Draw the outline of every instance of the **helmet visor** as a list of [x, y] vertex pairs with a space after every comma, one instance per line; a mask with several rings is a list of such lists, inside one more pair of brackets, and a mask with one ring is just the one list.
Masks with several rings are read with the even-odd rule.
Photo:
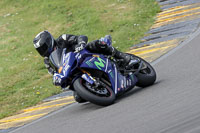
[[48, 46], [47, 45], [43, 45], [41, 46], [36, 49], [40, 55], [44, 57], [44, 56], [48, 56]]

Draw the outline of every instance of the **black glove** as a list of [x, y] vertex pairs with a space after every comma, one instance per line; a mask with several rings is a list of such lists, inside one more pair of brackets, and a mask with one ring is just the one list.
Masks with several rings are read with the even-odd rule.
[[46, 68], [48, 69], [50, 67], [49, 58], [48, 57], [44, 57], [44, 63]]
[[48, 73], [52, 75], [55, 73], [55, 70], [51, 67], [48, 68]]
[[50, 66], [49, 59], [48, 57], [44, 57], [44, 62], [45, 66], [47, 69], [49, 74], [53, 75], [54, 73], [54, 69]]

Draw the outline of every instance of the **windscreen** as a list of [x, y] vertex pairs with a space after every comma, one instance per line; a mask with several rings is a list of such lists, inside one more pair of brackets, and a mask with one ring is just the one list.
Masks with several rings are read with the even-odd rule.
[[62, 62], [61, 63], [62, 51], [64, 50], [60, 49], [55, 49], [57, 50], [54, 50], [51, 54], [49, 58], [50, 62], [50, 65], [57, 71], [59, 68], [60, 66], [61, 68]]

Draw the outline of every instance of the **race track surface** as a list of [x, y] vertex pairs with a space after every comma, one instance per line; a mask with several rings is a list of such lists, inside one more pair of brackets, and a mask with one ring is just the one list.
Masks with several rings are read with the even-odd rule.
[[23, 127], [17, 129], [11, 132], [18, 133], [90, 133], [165, 133], [200, 133], [200, 34], [195, 37], [195, 38], [185, 45], [180, 47], [176, 51], [159, 61], [154, 66], [157, 72], [157, 81], [155, 85], [142, 89], [136, 91], [132, 91], [121, 97], [113, 105], [106, 107], [101, 107], [90, 103], [82, 104], [73, 104], [62, 109]]

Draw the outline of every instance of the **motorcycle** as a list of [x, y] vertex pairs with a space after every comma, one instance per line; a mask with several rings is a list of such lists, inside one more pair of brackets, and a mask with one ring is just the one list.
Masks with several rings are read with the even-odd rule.
[[90, 52], [84, 49], [77, 53], [73, 52], [66, 52], [66, 49], [62, 50], [58, 49], [51, 53], [50, 58], [50, 63], [57, 73], [62, 73], [66, 78], [64, 86], [69, 85], [69, 89], [75, 92], [79, 96], [74, 98], [79, 103], [87, 101], [98, 105], [105, 106], [113, 104], [117, 96], [118, 96], [130, 90], [135, 86], [142, 87], [150, 86], [155, 82], [156, 78], [156, 73], [154, 69], [148, 62], [141, 58], [137, 56], [130, 54], [132, 58], [136, 58], [140, 60], [139, 64], [134, 65], [134, 67], [127, 71], [122, 64], [120, 59], [116, 59], [112, 57], [100, 54]]

